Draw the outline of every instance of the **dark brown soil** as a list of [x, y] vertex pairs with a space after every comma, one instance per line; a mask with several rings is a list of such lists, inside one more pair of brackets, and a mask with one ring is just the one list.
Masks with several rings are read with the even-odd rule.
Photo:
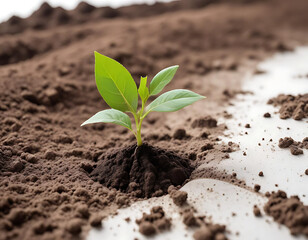
[[280, 118], [283, 119], [293, 118], [295, 120], [301, 120], [308, 117], [308, 94], [294, 96], [290, 95], [281, 94], [276, 97], [269, 100], [267, 104], [272, 104], [275, 106], [280, 106], [279, 112], [280, 114]]
[[[14, 17], [0, 26], [0, 136], [0, 239], [85, 239], [90, 225], [99, 226], [102, 218], [115, 212], [117, 208], [128, 205], [133, 199], [128, 197], [125, 190], [118, 191], [106, 187], [92, 179], [90, 175], [106, 157], [135, 142], [134, 136], [119, 126], [100, 124], [80, 128], [80, 124], [95, 113], [108, 107], [102, 100], [95, 86], [93, 66], [94, 62], [93, 51], [98, 51], [119, 61], [130, 70], [138, 85], [141, 74], [151, 78], [164, 67], [179, 64], [180, 68], [174, 79], [165, 89], [186, 88], [207, 96], [206, 100], [174, 113], [153, 113], [144, 121], [143, 138], [152, 146], [172, 152], [180, 159], [189, 160], [188, 165], [197, 166], [204, 163], [223, 161], [235, 147], [219, 143], [219, 137], [227, 127], [215, 120], [226, 115], [225, 108], [235, 94], [245, 94], [241, 89], [241, 81], [248, 72], [254, 72], [258, 63], [275, 52], [289, 50], [297, 44], [307, 44], [308, 20], [306, 0], [295, 0], [291, 5], [289, 0], [250, 1], [246, 0], [228, 1], [214, 1], [184, 0], [166, 4], [160, 3], [150, 6], [132, 6], [119, 9], [95, 8], [83, 3], [71, 12], [60, 8], [51, 8], [46, 3], [28, 19]], [[238, 185], [241, 181], [208, 167], [205, 171], [192, 171], [192, 176], [218, 178]], [[158, 188], [157, 195], [164, 194]], [[147, 192], [141, 188], [141, 196]]]
[[304, 235], [308, 238], [308, 206], [304, 205], [297, 196], [292, 196], [288, 198], [286, 193], [282, 191], [280, 191], [271, 194], [268, 201], [264, 207], [265, 212], [269, 215], [273, 217], [276, 222], [286, 225], [290, 230], [291, 234], [296, 235]]
[[280, 137], [278, 146], [281, 148], [289, 148], [292, 155], [299, 155], [304, 154], [303, 150], [301, 149], [308, 149], [308, 137], [306, 137], [300, 142], [295, 141], [290, 137], [284, 137], [286, 138], [281, 138]]
[[254, 205], [253, 210], [254, 215], [257, 217], [261, 217], [262, 215], [260, 208], [256, 205]]
[[114, 188], [137, 197], [146, 197], [159, 196], [168, 193], [168, 186], [173, 185], [177, 186], [183, 184], [190, 176], [193, 169], [190, 164], [188, 159], [184, 159], [172, 152], [154, 147], [144, 143], [143, 145], [137, 148], [135, 144], [122, 149], [116, 149], [115, 152], [105, 157], [91, 173], [91, 177], [94, 181], [98, 181], [103, 185], [110, 188]]
[[171, 226], [171, 219], [166, 217], [163, 208], [159, 206], [157, 206], [152, 208], [150, 214], [144, 213], [141, 219], [136, 220], [136, 222], [139, 226], [139, 232], [146, 236], [151, 236], [164, 231], [170, 230]]

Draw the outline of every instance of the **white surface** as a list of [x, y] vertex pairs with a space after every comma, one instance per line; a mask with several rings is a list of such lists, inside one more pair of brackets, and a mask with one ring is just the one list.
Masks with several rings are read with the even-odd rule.
[[[67, 9], [72, 9], [76, 7], [81, 0], [64, 0], [66, 1], [60, 0], [10, 0], [8, 1], [4, 0], [0, 0], [0, 22], [5, 21], [11, 17], [11, 16], [16, 15], [22, 17], [27, 17], [32, 14], [32, 12], [38, 9], [43, 2], [48, 2], [51, 6], [56, 7], [60, 6]], [[158, 1], [154, 0], [89, 0], [85, 1], [93, 5], [98, 7], [105, 6], [110, 6], [114, 8], [127, 5], [138, 3], [145, 3], [152, 4]], [[167, 2], [171, 0], [158, 0], [161, 2]]]
[[[296, 121], [292, 119], [284, 120], [280, 119], [278, 114], [273, 114], [280, 109], [267, 104], [267, 100], [282, 93], [287, 94], [299, 94], [308, 92], [308, 78], [298, 78], [299, 75], [307, 75], [308, 71], [308, 47], [301, 47], [294, 52], [276, 55], [272, 58], [262, 63], [259, 68], [266, 71], [266, 74], [256, 75], [247, 79], [244, 84], [243, 90], [252, 91], [254, 95], [241, 95], [227, 111], [233, 115], [233, 119], [221, 120], [227, 124], [231, 137], [222, 138], [224, 142], [232, 141], [240, 145], [241, 150], [230, 154], [230, 158], [220, 162], [217, 167], [221, 170], [225, 170], [230, 173], [237, 172], [237, 178], [245, 180], [248, 186], [261, 185], [261, 192], [271, 191], [281, 189], [285, 191], [290, 195], [298, 195], [305, 204], [308, 204], [308, 177], [304, 173], [308, 166], [308, 151], [304, 149], [304, 155], [293, 156], [288, 149], [279, 149], [278, 144], [279, 138], [290, 137], [297, 141], [301, 141], [308, 136], [308, 126], [307, 119]], [[264, 118], [263, 114], [267, 112], [271, 113], [272, 118]], [[265, 177], [259, 177], [258, 172], [263, 171]], [[246, 123], [251, 125], [250, 129], [244, 128]], [[244, 150], [248, 156], [243, 156]], [[237, 125], [241, 122], [241, 126]], [[290, 130], [286, 130], [289, 126]], [[274, 186], [278, 183], [278, 187]]]
[[[251, 240], [264, 239], [276, 239], [283, 240], [296, 239], [300, 240], [306, 238], [302, 237], [294, 238], [289, 234], [289, 230], [285, 227], [272, 222], [271, 218], [266, 217], [258, 218], [253, 215], [253, 204], [263, 205], [266, 201], [266, 199], [249, 191], [227, 183], [211, 179], [199, 179], [187, 183], [182, 189], [188, 192], [188, 204], [198, 210], [198, 215], [212, 216], [215, 223], [226, 224], [231, 232], [228, 236], [231, 239]], [[156, 206], [162, 206], [166, 212], [166, 216], [172, 218], [172, 230], [158, 234], [150, 238], [157, 240], [191, 239], [195, 229], [188, 228], [182, 223], [182, 219], [179, 213], [179, 208], [175, 206], [169, 196], [151, 199], [147, 201], [137, 202], [128, 208], [119, 210], [117, 215], [109, 218], [103, 222], [103, 228], [100, 230], [91, 230], [87, 239], [91, 240], [106, 239], [110, 240], [129, 239], [149, 239], [138, 233], [138, 227], [135, 220], [141, 217], [143, 212], [149, 212], [151, 207]], [[128, 224], [124, 219], [130, 217], [131, 220]], [[238, 214], [232, 218], [232, 213]], [[236, 236], [236, 232], [241, 233]]]

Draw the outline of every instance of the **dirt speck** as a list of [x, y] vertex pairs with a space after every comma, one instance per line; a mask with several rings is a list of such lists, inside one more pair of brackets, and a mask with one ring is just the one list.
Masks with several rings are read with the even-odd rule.
[[253, 210], [254, 215], [257, 217], [261, 217], [262, 215], [260, 209], [257, 205], [254, 205]]
[[259, 192], [261, 188], [262, 187], [258, 184], [255, 184], [254, 186], [254, 190], [255, 192]]

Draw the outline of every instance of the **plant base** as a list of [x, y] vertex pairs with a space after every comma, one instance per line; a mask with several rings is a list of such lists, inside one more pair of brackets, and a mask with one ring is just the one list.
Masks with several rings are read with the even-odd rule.
[[193, 169], [189, 164], [189, 160], [181, 158], [173, 152], [157, 148], [144, 143], [138, 147], [134, 145], [118, 150], [103, 159], [93, 171], [91, 174], [92, 179], [99, 182], [105, 186], [112, 188], [115, 188], [124, 192], [129, 193], [137, 197], [148, 197], [159, 196], [167, 193], [167, 190], [170, 185], [178, 186], [183, 184], [185, 180], [189, 178]]

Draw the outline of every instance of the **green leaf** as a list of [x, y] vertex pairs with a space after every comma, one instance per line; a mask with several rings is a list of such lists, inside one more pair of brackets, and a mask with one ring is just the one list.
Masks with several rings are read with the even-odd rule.
[[128, 111], [132, 112], [136, 112], [138, 103], [138, 98], [137, 87], [131, 75], [126, 68], [116, 61], [101, 54], [95, 51], [95, 74], [96, 84], [99, 91], [101, 95], [106, 102], [110, 107], [124, 112]]
[[147, 98], [148, 100], [149, 94], [149, 90], [146, 85], [147, 85], [147, 77], [141, 77], [140, 83], [138, 91], [141, 99], [144, 102], [146, 102]]
[[171, 112], [176, 111], [185, 107], [201, 99], [204, 99], [205, 97], [191, 91], [182, 89], [176, 89], [178, 90], [173, 90], [165, 93], [160, 96], [153, 101], [152, 103], [147, 106], [146, 110], [146, 114], [147, 114], [152, 111], [163, 112]]
[[131, 124], [131, 120], [128, 115], [120, 111], [113, 109], [107, 109], [109, 110], [104, 110], [97, 113], [89, 119], [82, 124], [80, 125], [83, 126], [87, 124], [98, 123], [112, 123], [123, 126], [131, 130], [132, 130]]
[[174, 76], [176, 72], [179, 67], [177, 64], [176, 66], [172, 66], [162, 70], [153, 78], [150, 84], [150, 96], [155, 95], [162, 91], [163, 88], [171, 81]]

